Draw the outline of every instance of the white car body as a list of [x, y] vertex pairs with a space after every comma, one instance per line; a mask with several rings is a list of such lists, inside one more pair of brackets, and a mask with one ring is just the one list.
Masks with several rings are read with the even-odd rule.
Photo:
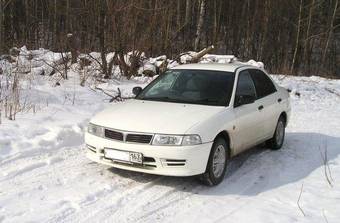
[[[250, 104], [234, 107], [235, 92], [239, 73], [247, 69], [257, 69], [265, 72], [259, 68], [239, 63], [231, 63], [229, 64], [191, 64], [178, 66], [172, 69], [209, 70], [235, 72], [235, 79], [229, 106], [213, 106], [194, 104], [174, 103], [154, 101], [138, 100], [134, 99], [114, 104], [109, 108], [101, 112], [91, 119], [90, 123], [123, 133], [125, 138], [128, 133], [139, 134], [168, 134], [185, 135], [196, 134], [200, 136], [202, 143], [197, 145], [183, 146], [170, 146], [135, 143], [110, 139], [96, 136], [87, 132], [85, 134], [85, 142], [87, 146], [87, 157], [96, 162], [123, 169], [161, 175], [180, 176], [189, 176], [202, 174], [206, 171], [209, 155], [215, 138], [220, 134], [228, 140], [231, 157], [273, 137], [276, 125], [280, 115], [284, 114], [287, 124], [290, 114], [289, 92], [275, 83], [276, 92], [260, 99]], [[131, 163], [108, 159], [104, 155], [104, 148], [141, 153], [146, 158], [141, 166]], [[260, 111], [258, 106], [264, 106]]]

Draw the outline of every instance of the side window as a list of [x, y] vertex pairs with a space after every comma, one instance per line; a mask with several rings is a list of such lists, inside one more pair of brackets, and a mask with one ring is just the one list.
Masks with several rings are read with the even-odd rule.
[[[237, 87], [236, 89], [235, 102], [241, 96], [254, 96], [252, 97], [256, 98], [256, 93], [254, 84], [250, 74], [248, 70], [243, 70], [245, 71], [241, 71], [238, 77]], [[238, 106], [236, 102], [234, 106]]]
[[276, 90], [275, 86], [272, 81], [265, 73], [260, 70], [252, 69], [254, 70], [250, 70], [251, 76], [254, 82], [256, 90], [257, 96], [258, 98], [262, 98], [275, 92], [276, 92]]

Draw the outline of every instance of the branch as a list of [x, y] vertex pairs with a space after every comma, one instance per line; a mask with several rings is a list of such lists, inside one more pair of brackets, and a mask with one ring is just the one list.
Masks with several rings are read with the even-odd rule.
[[330, 186], [332, 187], [333, 185], [332, 186], [332, 181], [333, 181], [330, 169], [328, 162], [327, 145], [325, 147], [324, 156], [322, 153], [320, 146], [319, 147], [320, 154], [323, 160], [324, 169], [324, 173], [327, 181]]
[[90, 54], [91, 53], [87, 53], [87, 55], [98, 63], [101, 68], [102, 70], [103, 68], [103, 66], [101, 62]]
[[337, 92], [331, 89], [326, 87], [325, 90], [331, 93], [336, 95], [336, 96], [340, 97], [340, 93]]
[[300, 202], [301, 197], [303, 189], [303, 183], [302, 183], [299, 196], [297, 202], [298, 207], [302, 213], [304, 217], [305, 216], [306, 216], [302, 208], [301, 207], [299, 202]]
[[[120, 88], [117, 88], [117, 95], [113, 95], [109, 93], [103, 89], [99, 87], [95, 87], [95, 90], [99, 90], [105, 94], [106, 95], [112, 98], [109, 101], [110, 103], [116, 101], [122, 101], [126, 99], [130, 99], [134, 97], [123, 97], [121, 96], [121, 92]], [[92, 90], [94, 90], [93, 88]]]
[[328, 223], [328, 220], [325, 214], [325, 210], [323, 210], [322, 214], [323, 212], [323, 216], [324, 218], [326, 223]]
[[[5, 10], [7, 6], [11, 3], [12, 0], [9, 0], [4, 4], [3, 9], [4, 10]], [[1, 4], [1, 0], [0, 0], [0, 4]]]
[[48, 63], [44, 60], [42, 59], [43, 60], [38, 60], [36, 61], [41, 61], [47, 65], [55, 70], [63, 77], [64, 77], [63, 72], [62, 74], [62, 70], [61, 72], [57, 67], [57, 65], [54, 66]]

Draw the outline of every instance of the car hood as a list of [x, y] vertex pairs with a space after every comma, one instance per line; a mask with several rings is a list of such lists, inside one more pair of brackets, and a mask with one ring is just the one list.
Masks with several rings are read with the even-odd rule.
[[152, 101], [137, 100], [133, 99], [125, 102], [115, 104], [96, 115], [90, 122], [102, 126], [119, 130], [138, 132], [153, 133], [176, 134], [184, 134], [193, 126], [205, 120], [226, 109], [225, 107], [175, 103]]

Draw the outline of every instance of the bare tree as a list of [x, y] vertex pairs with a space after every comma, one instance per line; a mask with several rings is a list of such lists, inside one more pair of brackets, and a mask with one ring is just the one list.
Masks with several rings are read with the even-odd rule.
[[0, 55], [2, 54], [3, 48], [3, 0], [0, 0]]
[[326, 56], [329, 45], [330, 40], [332, 36], [334, 27], [334, 22], [336, 17], [336, 13], [338, 9], [339, 0], [336, 0], [334, 6], [333, 12], [331, 18], [330, 16], [329, 27], [327, 34], [325, 45], [322, 57], [322, 63], [325, 63], [326, 59]]
[[302, 16], [303, 0], [300, 0], [299, 9], [298, 23], [297, 28], [296, 38], [294, 52], [291, 65], [290, 72], [292, 74], [293, 74], [295, 67], [296, 63], [297, 55], [299, 48], [300, 41], [300, 37], [302, 22]]
[[201, 37], [203, 27], [205, 11], [205, 0], [201, 0], [200, 3], [200, 10], [198, 22], [197, 27], [195, 39], [194, 44], [194, 48], [196, 52], [198, 50]]

